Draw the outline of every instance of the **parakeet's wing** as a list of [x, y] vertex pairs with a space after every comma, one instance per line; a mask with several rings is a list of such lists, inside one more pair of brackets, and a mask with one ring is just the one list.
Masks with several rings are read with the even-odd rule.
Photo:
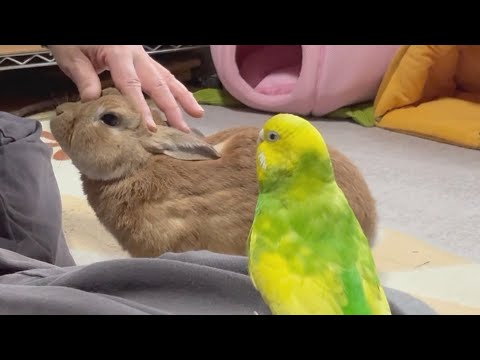
[[[346, 312], [360, 313], [367, 312], [373, 314], [390, 314], [390, 308], [378, 275], [376, 266], [371, 249], [370, 245], [358, 221], [343, 192], [338, 186], [334, 196], [337, 201], [338, 211], [334, 217], [339, 225], [336, 229], [336, 235], [332, 237], [340, 248], [339, 255], [341, 258], [336, 260], [337, 265], [341, 265], [337, 269], [337, 274], [342, 280], [348, 301], [344, 308]], [[361, 294], [359, 288], [363, 290]]]
[[382, 315], [390, 315], [391, 311], [389, 303], [379, 278], [377, 270], [373, 256], [369, 247], [362, 247], [359, 251], [357, 263], [358, 270], [362, 278], [363, 289], [368, 303], [371, 308], [373, 314]]

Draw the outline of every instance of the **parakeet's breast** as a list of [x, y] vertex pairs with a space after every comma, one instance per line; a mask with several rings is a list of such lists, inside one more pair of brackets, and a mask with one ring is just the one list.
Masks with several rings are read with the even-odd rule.
[[338, 297], [332, 298], [332, 290], [336, 287], [335, 282], [327, 277], [323, 281], [316, 277], [308, 277], [295, 273], [291, 268], [287, 260], [277, 253], [263, 253], [258, 261], [253, 263], [250, 269], [251, 275], [255, 282], [256, 287], [260, 289], [273, 314], [292, 315], [325, 314], [342, 314], [342, 303], [346, 302], [345, 296], [341, 294], [341, 288]]

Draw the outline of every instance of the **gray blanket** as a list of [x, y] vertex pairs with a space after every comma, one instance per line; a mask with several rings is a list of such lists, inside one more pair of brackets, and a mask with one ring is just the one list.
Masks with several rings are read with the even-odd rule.
[[[0, 250], [0, 270], [9, 269], [9, 273], [0, 277], [0, 314], [197, 314], [228, 314], [261, 315], [270, 313], [267, 307], [252, 285], [247, 273], [246, 257], [229, 256], [202, 251], [179, 254], [169, 254], [153, 259], [126, 259], [101, 262], [86, 266], [58, 267], [34, 260], [6, 250]], [[432, 310], [423, 303], [405, 294], [390, 289], [386, 289], [394, 314], [433, 314]]]

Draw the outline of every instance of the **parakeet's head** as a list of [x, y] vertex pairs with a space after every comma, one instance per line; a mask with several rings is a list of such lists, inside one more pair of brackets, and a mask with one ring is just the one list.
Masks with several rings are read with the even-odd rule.
[[324, 181], [329, 181], [333, 180], [333, 170], [327, 146], [320, 132], [308, 121], [298, 116], [289, 114], [278, 114], [267, 120], [264, 125], [259, 134], [257, 145], [257, 174], [260, 184], [267, 182], [274, 182], [280, 177], [284, 178], [300, 172], [308, 172], [308, 176], [313, 176]]

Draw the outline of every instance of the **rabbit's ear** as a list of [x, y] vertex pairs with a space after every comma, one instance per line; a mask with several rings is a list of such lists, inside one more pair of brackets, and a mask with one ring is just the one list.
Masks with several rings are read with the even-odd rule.
[[102, 96], [111, 95], [121, 95], [120, 91], [117, 89], [113, 87], [109, 87], [102, 90]]
[[145, 149], [150, 152], [156, 154], [164, 154], [173, 158], [184, 160], [213, 160], [221, 157], [214, 147], [203, 140], [196, 135], [184, 133], [174, 128], [169, 127], [165, 127], [152, 134], [147, 137], [142, 137], [140, 141]]
[[76, 111], [79, 106], [79, 103], [71, 102], [66, 102], [57, 106], [55, 110], [57, 115], [60, 115], [65, 113], [72, 114]]
[[205, 136], [201, 131], [195, 128], [191, 128], [190, 131], [191, 129], [192, 134], [194, 134], [199, 137], [202, 138], [206, 137]]
[[169, 126], [166, 120], [166, 118], [163, 112], [158, 109], [158, 107], [149, 104], [150, 110], [155, 123], [160, 126]]
[[[170, 127], [163, 112], [161, 112], [158, 108], [154, 106], [150, 106], [151, 112], [154, 120], [157, 125], [162, 126]], [[201, 138], [204, 138], [205, 136], [202, 132], [195, 128], [190, 128], [192, 134]]]

